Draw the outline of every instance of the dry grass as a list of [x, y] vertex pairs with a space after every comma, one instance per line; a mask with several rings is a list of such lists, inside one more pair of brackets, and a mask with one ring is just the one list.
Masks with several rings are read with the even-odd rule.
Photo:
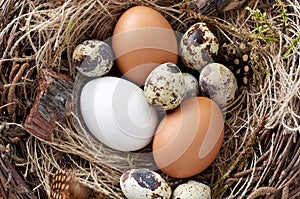
[[[227, 109], [225, 139], [219, 155], [212, 165], [205, 171], [193, 178], [207, 180], [211, 184], [215, 198], [255, 198], [262, 196], [289, 198], [299, 196], [300, 156], [300, 72], [299, 55], [300, 7], [298, 0], [267, 1], [249, 1], [247, 10], [233, 11], [218, 15], [210, 10], [202, 14], [189, 10], [188, 3], [164, 6], [161, 1], [149, 0], [106, 0], [100, 1], [90, 0], [82, 1], [78, 0], [52, 3], [37, 0], [35, 1], [2, 1], [0, 5], [10, 10], [11, 15], [1, 25], [0, 39], [1, 43], [0, 77], [1, 77], [0, 121], [6, 121], [7, 131], [11, 128], [22, 128], [22, 123], [33, 101], [36, 83], [35, 76], [37, 70], [43, 67], [48, 67], [59, 72], [68, 74], [75, 79], [76, 71], [71, 62], [72, 51], [78, 43], [86, 39], [94, 38], [105, 40], [111, 36], [114, 25], [122, 12], [133, 5], [149, 5], [165, 15], [175, 30], [182, 32], [191, 24], [198, 20], [205, 21], [216, 28], [222, 43], [238, 47], [240, 43], [246, 43], [252, 47], [249, 52], [253, 73], [247, 86], [240, 85], [236, 101]], [[155, 168], [151, 161], [151, 153], [145, 151], [138, 153], [123, 153], [114, 151], [94, 142], [80, 122], [75, 111], [64, 123], [59, 124], [53, 142], [45, 142], [31, 136], [26, 136], [27, 163], [20, 165], [26, 168], [24, 176], [32, 172], [38, 180], [35, 184], [34, 192], [45, 191], [49, 194], [49, 179], [56, 169], [70, 168], [73, 174], [82, 182], [92, 188], [112, 198], [121, 198], [122, 196], [118, 182], [122, 172], [133, 167], [146, 167]], [[163, 175], [174, 186], [182, 181]]]

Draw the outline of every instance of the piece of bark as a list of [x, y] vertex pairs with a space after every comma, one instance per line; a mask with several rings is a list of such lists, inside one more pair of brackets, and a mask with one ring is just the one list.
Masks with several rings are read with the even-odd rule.
[[72, 79], [67, 76], [54, 72], [49, 69], [41, 69], [39, 72], [37, 77], [38, 81], [37, 95], [32, 108], [30, 112], [25, 121], [24, 126], [28, 132], [37, 137], [50, 142], [53, 138], [53, 132], [56, 125], [56, 121], [58, 122], [65, 118], [71, 111], [72, 105], [73, 84]]

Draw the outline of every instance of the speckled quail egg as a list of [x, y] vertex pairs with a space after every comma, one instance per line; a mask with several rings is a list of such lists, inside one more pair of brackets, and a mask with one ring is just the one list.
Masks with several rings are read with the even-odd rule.
[[235, 94], [237, 90], [237, 82], [235, 77], [233, 73], [225, 66], [221, 64], [217, 63], [211, 63], [204, 67], [200, 74], [199, 81], [200, 91], [201, 89], [202, 94], [210, 98], [214, 101], [222, 108], [224, 108], [235, 98]]
[[215, 36], [210, 30], [206, 23], [199, 22], [191, 26], [184, 34], [180, 42], [180, 51], [181, 59], [186, 66], [196, 70], [200, 70], [206, 65], [213, 62], [213, 59], [217, 56], [219, 48], [219, 44], [218, 40]]
[[211, 199], [211, 190], [209, 186], [202, 183], [191, 180], [186, 183], [179, 185], [174, 191], [172, 197], [174, 199]]
[[120, 185], [123, 192], [125, 196], [129, 199], [149, 199], [156, 198], [167, 199], [171, 197], [171, 193], [172, 193], [171, 189], [167, 182], [157, 173], [147, 169], [134, 169], [127, 171], [121, 176], [120, 181]]
[[164, 110], [170, 110], [176, 108], [181, 102], [184, 97], [185, 93], [185, 84], [183, 75], [181, 71], [178, 66], [170, 62], [162, 64], [155, 68], [149, 75], [146, 80], [144, 87], [144, 93], [147, 100], [150, 105], [156, 106]]
[[183, 75], [185, 83], [185, 90], [186, 90], [185, 94], [184, 99], [186, 99], [198, 96], [199, 94], [199, 87], [198, 80], [192, 75], [188, 73], [183, 73]]
[[80, 44], [76, 46], [76, 47], [73, 52], [73, 56], [72, 57], [73, 63], [78, 70], [80, 72], [84, 75], [90, 77], [99, 77], [104, 75], [108, 73], [112, 67], [114, 58], [112, 50], [108, 44], [102, 41], [94, 39], [95, 40], [86, 40]]

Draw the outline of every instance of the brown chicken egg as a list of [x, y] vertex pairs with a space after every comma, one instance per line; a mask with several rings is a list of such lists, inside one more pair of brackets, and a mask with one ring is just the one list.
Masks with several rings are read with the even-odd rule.
[[208, 98], [204, 97], [195, 97], [183, 101], [180, 106], [172, 112], [169, 112], [161, 122], [154, 137], [153, 144], [153, 154], [156, 165], [165, 173], [176, 178], [187, 178], [195, 175], [206, 169], [215, 159], [221, 147], [224, 136], [224, 121], [222, 113], [217, 104]]
[[147, 77], [154, 68], [162, 63], [171, 62], [176, 64], [178, 59], [178, 52], [177, 41], [173, 29], [167, 20], [158, 12], [151, 8], [144, 6], [136, 6], [129, 9], [121, 15], [115, 27], [112, 40], [112, 48], [115, 55], [117, 66], [125, 77], [131, 81], [139, 85], [143, 85]]

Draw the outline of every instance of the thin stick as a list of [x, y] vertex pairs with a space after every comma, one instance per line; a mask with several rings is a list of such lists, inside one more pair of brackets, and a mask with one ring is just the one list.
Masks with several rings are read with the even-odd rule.
[[252, 192], [248, 197], [248, 199], [253, 199], [264, 196], [268, 194], [274, 194], [278, 193], [278, 190], [276, 188], [272, 187], [261, 187], [257, 189]]
[[[7, 99], [7, 103], [10, 104], [14, 102], [16, 96], [15, 95], [15, 91], [16, 85], [15, 85], [21, 78], [24, 72], [30, 65], [28, 63], [24, 63], [21, 67], [20, 69], [14, 78], [12, 82], [12, 86], [9, 89]], [[16, 119], [16, 116], [15, 111], [16, 107], [15, 104], [7, 107], [8, 112], [12, 115], [13, 121], [17, 120]]]

